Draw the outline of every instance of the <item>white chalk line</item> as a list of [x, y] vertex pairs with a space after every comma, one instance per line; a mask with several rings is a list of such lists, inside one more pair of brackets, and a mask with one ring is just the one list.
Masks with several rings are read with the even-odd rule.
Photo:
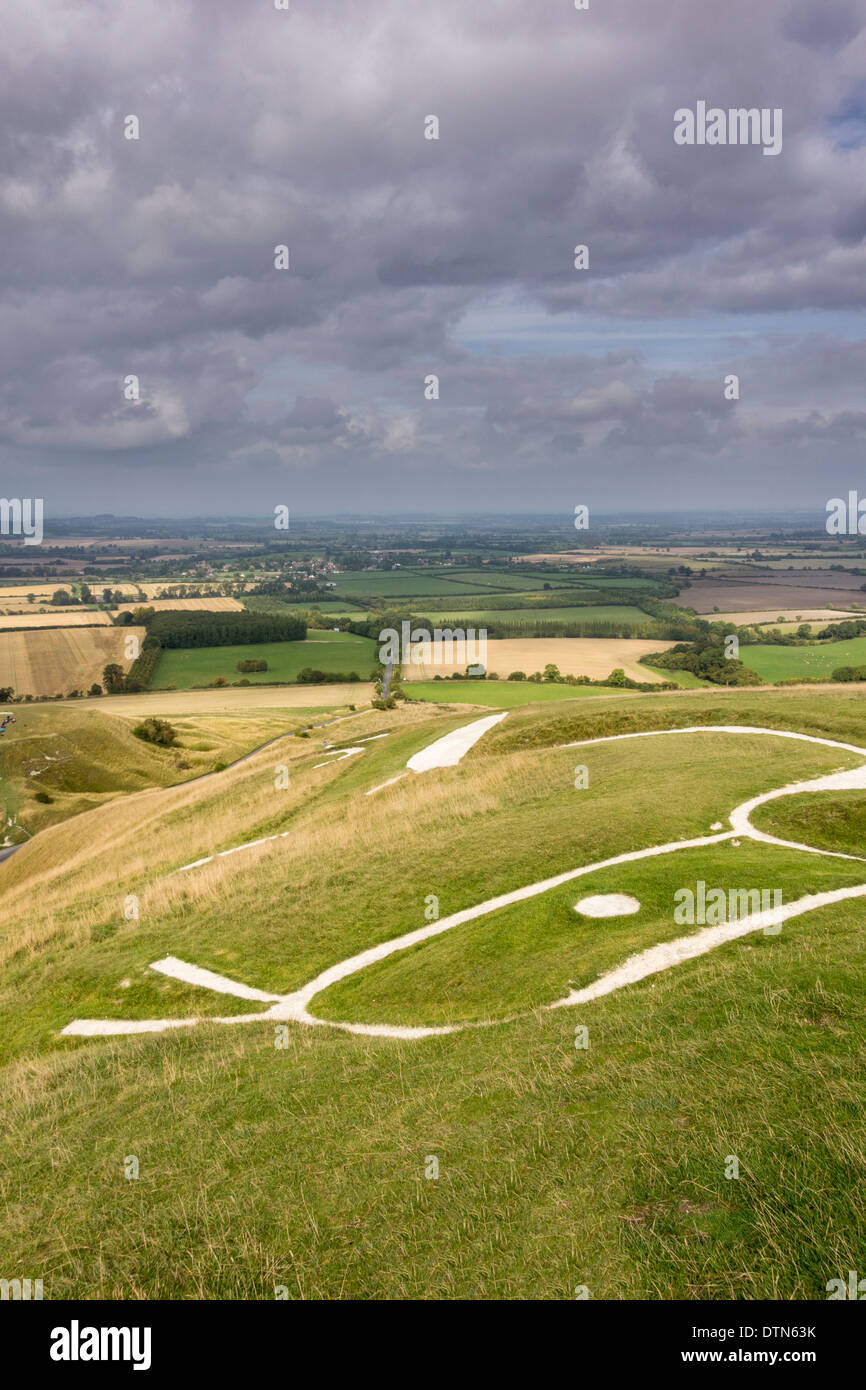
[[[169, 956], [150, 967], [190, 984], [203, 984], [203, 975], [220, 983], [204, 986], [241, 997], [274, 1000], [273, 1008], [262, 1014], [248, 1014], [210, 1020], [227, 1024], [268, 1019], [331, 1027], [367, 1036], [415, 1039], [457, 1032], [476, 1025], [460, 1024], [438, 1027], [361, 1024], [316, 1018], [307, 1009], [313, 998], [333, 984], [381, 960], [460, 925], [589, 874], [621, 864], [731, 840], [737, 835], [797, 850], [866, 863], [863, 858], [784, 841], [753, 828], [748, 815], [767, 800], [803, 792], [866, 787], [866, 761], [858, 767], [793, 784], [750, 798], [728, 814], [733, 830], [628, 852], [571, 870], [499, 896], [379, 944], [326, 969], [299, 990], [283, 996], [267, 995]], [[584, 989], [543, 1007], [550, 1010], [584, 1003], [704, 953], [729, 940], [780, 923], [824, 905], [866, 895], [866, 884], [806, 896], [799, 900], [664, 943], [637, 954]], [[580, 741], [557, 746], [562, 749], [643, 737], [709, 732], [778, 736], [842, 749], [866, 758], [866, 749], [821, 737], [759, 727], [733, 725], [713, 726], [701, 725], [669, 730], [643, 731]], [[63, 1029], [62, 1033], [89, 1036], [153, 1031], [195, 1023], [202, 1020], [135, 1021], [75, 1020]], [[493, 727], [488, 719], [475, 722]]]

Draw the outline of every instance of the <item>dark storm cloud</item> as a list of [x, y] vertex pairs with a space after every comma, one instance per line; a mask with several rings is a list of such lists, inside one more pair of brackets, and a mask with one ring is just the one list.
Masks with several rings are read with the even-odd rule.
[[[60, 509], [106, 510], [106, 480], [140, 510], [155, 477], [170, 479], [154, 510], [246, 510], [286, 499], [301, 507], [425, 506], [447, 491], [455, 503], [499, 509], [566, 505], [575, 486], [590, 486], [599, 505], [743, 501], [773, 503], [786, 456], [794, 449], [790, 503], [803, 503], [821, 483], [828, 447], [840, 472], [854, 466], [864, 349], [842, 322], [865, 305], [864, 145], [839, 134], [859, 111], [866, 29], [863, 0], [731, 0], [724, 6], [615, 0], [582, 13], [557, 3], [294, 0], [290, 12], [229, 0], [79, 0], [8, 0], [0, 19], [5, 71], [0, 93], [0, 433], [9, 495], [36, 479]], [[465, 314], [481, 320], [506, 295], [559, 323], [642, 321], [647, 333], [674, 320], [728, 322], [673, 370], [643, 350], [610, 350], [604, 335], [564, 351], [526, 342], [504, 356], [493, 340], [470, 351], [458, 336]], [[680, 148], [673, 143], [673, 112], [697, 102], [784, 109], [784, 150], [772, 159], [756, 148]], [[800, 310], [824, 313], [819, 340], [788, 318]], [[737, 338], [740, 316], [772, 317], [775, 326]], [[742, 376], [741, 401], [725, 402], [721, 384], [730, 370]], [[572, 269], [575, 244], [590, 246], [590, 271]], [[274, 246], [290, 246], [291, 270], [274, 270]], [[123, 380], [138, 375], [142, 401], [124, 401]], [[427, 374], [440, 376], [440, 400], [424, 401]], [[439, 117], [440, 140], [423, 139], [424, 118]], [[123, 138], [128, 115], [140, 120], [140, 140]]]

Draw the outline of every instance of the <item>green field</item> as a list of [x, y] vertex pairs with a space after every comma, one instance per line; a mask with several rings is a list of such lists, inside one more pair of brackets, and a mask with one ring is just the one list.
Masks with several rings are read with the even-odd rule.
[[280, 598], [269, 596], [244, 596], [242, 601], [245, 608], [249, 611], [283, 613], [296, 611], [306, 617], [314, 609], [333, 617], [359, 617], [365, 610], [344, 600], [300, 601], [287, 602]]
[[771, 682], [800, 676], [829, 677], [837, 667], [866, 665], [866, 636], [848, 640], [789, 647], [759, 644], [740, 646], [739, 655], [744, 664], [759, 674], [763, 679]]
[[607, 690], [598, 687], [539, 684], [532, 682], [473, 680], [403, 681], [403, 689], [414, 699], [447, 704], [462, 703], [484, 705], [499, 708], [509, 708], [541, 701], [577, 699], [601, 695], [619, 693], [614, 689]]
[[[336, 584], [335, 595], [351, 599], [355, 597], [382, 598], [410, 597], [448, 594], [475, 595], [479, 587], [478, 582], [446, 578], [445, 574], [437, 572], [414, 573], [406, 571], [349, 571], [333, 575]], [[477, 597], [484, 598], [483, 592]]]
[[622, 589], [640, 589], [653, 590], [656, 586], [653, 580], [632, 577], [598, 576], [588, 574], [574, 575], [528, 571], [524, 574], [482, 570], [455, 570], [444, 568], [436, 570], [348, 571], [334, 575], [336, 597], [383, 599], [410, 597], [461, 595], [476, 596], [481, 599], [494, 593], [543, 593], [543, 585], [547, 584], [559, 593], [571, 589], [578, 595], [585, 590]]
[[[0, 1201], [0, 1269], [42, 1277], [46, 1299], [274, 1299], [276, 1285], [298, 1299], [573, 1299], [580, 1284], [597, 1300], [826, 1300], [827, 1279], [861, 1269], [866, 1235], [864, 1052], [866, 1048], [866, 896], [793, 917], [776, 936], [756, 931], [574, 1007], [544, 1008], [648, 947], [702, 931], [672, 922], [673, 894], [694, 883], [780, 890], [785, 898], [866, 883], [866, 865], [737, 838], [607, 867], [473, 918], [343, 978], [310, 1002], [313, 1016], [361, 1023], [486, 1025], [420, 1038], [373, 1036], [258, 1017], [266, 1005], [182, 983], [148, 967], [168, 955], [281, 996], [353, 955], [429, 924], [431, 896], [440, 919], [560, 874], [637, 850], [710, 835], [745, 799], [865, 761], [846, 749], [735, 731], [662, 732], [692, 725], [748, 725], [814, 734], [866, 747], [866, 701], [844, 685], [829, 691], [755, 689], [635, 694], [574, 691], [542, 707], [513, 708], [456, 766], [409, 775], [406, 759], [474, 716], [426, 704], [360, 713], [302, 738], [287, 736], [236, 767], [182, 787], [152, 784], [44, 830], [0, 868]], [[755, 814], [762, 828], [858, 853], [866, 794], [776, 800]], [[161, 1032], [96, 1038], [60, 1036], [70, 1019], [201, 1021]], [[574, 903], [594, 892], [631, 892], [641, 908], [632, 916], [586, 919]], [[114, 721], [92, 708], [70, 711], [69, 740], [109, 738]], [[187, 862], [273, 835], [280, 837], [180, 875]], [[658, 737], [564, 745], [647, 730]], [[324, 741], [363, 750], [337, 763]], [[140, 920], [123, 916], [128, 893], [140, 900]], [[127, 1155], [140, 1160], [136, 1182], [124, 1176]], [[730, 1154], [739, 1158], [739, 1181], [727, 1179]], [[423, 683], [452, 693], [470, 682]], [[289, 772], [276, 792], [275, 764]]]
[[456, 612], [452, 609], [441, 609], [425, 610], [424, 615], [433, 623], [452, 626], [481, 625], [485, 623], [504, 622], [524, 623], [533, 621], [569, 624], [577, 622], [608, 621], [643, 625], [653, 621], [648, 613], [631, 605], [595, 605], [560, 607], [545, 607], [540, 603], [524, 609], [484, 609], [481, 605], [477, 610]]
[[[529, 571], [514, 573], [485, 568], [481, 569], [452, 571], [444, 569], [440, 572], [442, 579], [459, 584], [470, 584], [478, 588], [489, 587], [504, 591], [540, 590], [545, 582], [557, 589], [579, 587], [581, 582], [570, 575], [545, 574]], [[445, 584], [444, 592], [448, 592], [449, 584]]]
[[[166, 650], [161, 656], [153, 682], [154, 689], [165, 689], [169, 686], [187, 690], [195, 685], [207, 685], [220, 676], [229, 683], [246, 678], [253, 684], [277, 681], [294, 682], [302, 668], [311, 667], [329, 674], [355, 672], [364, 679], [368, 678], [377, 658], [377, 648], [372, 639], [341, 633], [311, 629], [305, 642], [283, 642]], [[248, 658], [268, 660], [268, 670], [263, 673], [237, 671], [237, 662]]]

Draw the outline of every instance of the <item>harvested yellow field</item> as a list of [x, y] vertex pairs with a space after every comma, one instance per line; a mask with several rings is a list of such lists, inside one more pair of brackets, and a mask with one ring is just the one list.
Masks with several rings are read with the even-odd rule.
[[[179, 581], [163, 580], [159, 582], [144, 582], [138, 586], [147, 596], [148, 600], [155, 599], [161, 594], [170, 597], [174, 596], [173, 587], [183, 586], [190, 581]], [[203, 603], [207, 597], [223, 597], [220, 590], [215, 584], [211, 592], [195, 602]], [[197, 589], [200, 584], [194, 584]]]
[[71, 593], [70, 585], [66, 582], [58, 580], [48, 583], [36, 583], [5, 587], [0, 588], [0, 603], [5, 604], [13, 600], [21, 600], [26, 601], [29, 594], [35, 595], [37, 599], [50, 599], [57, 590], [63, 590]]
[[0, 630], [28, 628], [56, 628], [92, 626], [111, 626], [111, 620], [107, 613], [99, 611], [86, 611], [55, 609], [33, 611], [31, 607], [29, 611], [16, 614], [0, 614]]
[[235, 598], [224, 596], [212, 596], [199, 598], [148, 600], [147, 606], [152, 607], [155, 611], [180, 610], [192, 610], [218, 612], [228, 612], [243, 611], [243, 604]]
[[[663, 678], [636, 664], [642, 656], [667, 649], [675, 643], [668, 641], [615, 638], [529, 638], [518, 639], [488, 640], [486, 648], [486, 668], [504, 677], [515, 671], [523, 671], [527, 676], [542, 670], [548, 664], [555, 664], [562, 675], [583, 675], [595, 679], [604, 679], [615, 669], [620, 668], [632, 679], [642, 681], [659, 681]], [[446, 664], [405, 664], [404, 669], [407, 679], [429, 679], [437, 674], [446, 675], [465, 671], [468, 662], [463, 660]]]
[[142, 627], [64, 628], [6, 633], [0, 641], [0, 685], [11, 686], [17, 695], [54, 696], [77, 688], [86, 692], [93, 683], [101, 683], [103, 670], [108, 663], [116, 663], [128, 670], [133, 661], [124, 654], [126, 637], [134, 633], [142, 641], [147, 631]]
[[236, 714], [254, 710], [323, 710], [355, 705], [359, 710], [369, 704], [374, 694], [374, 686], [367, 682], [321, 685], [257, 686], [213, 689], [198, 691], [167, 691], [125, 696], [102, 697], [98, 707], [105, 712], [139, 718], [145, 716], [170, 717]]

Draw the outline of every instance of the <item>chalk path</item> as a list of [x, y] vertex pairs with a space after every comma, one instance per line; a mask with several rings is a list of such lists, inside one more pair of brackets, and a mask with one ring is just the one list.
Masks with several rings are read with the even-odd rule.
[[[470, 1024], [435, 1027], [364, 1024], [319, 1019], [308, 1008], [314, 997], [338, 981], [396, 953], [511, 904], [537, 896], [572, 880], [613, 866], [727, 841], [737, 836], [807, 852], [866, 863], [866, 859], [784, 840], [752, 827], [750, 815], [760, 805], [779, 797], [809, 792], [866, 788], [866, 761], [858, 767], [777, 788], [742, 803], [729, 813], [730, 831], [632, 851], [571, 870], [499, 896], [368, 949], [326, 969], [299, 990], [283, 996], [267, 994], [169, 956], [149, 967], [171, 978], [242, 998], [273, 1002], [266, 1012], [217, 1018], [209, 1021], [229, 1024], [268, 1020], [332, 1027], [360, 1035], [406, 1039], [416, 1039], [462, 1031]], [[866, 884], [811, 895], [656, 946], [633, 956], [586, 987], [544, 1007], [554, 1009], [585, 1003], [701, 955], [728, 941], [777, 925], [817, 908], [866, 895]], [[700, 726], [607, 736], [558, 746], [572, 748], [647, 737], [709, 733], [753, 734], [791, 739], [835, 748], [866, 757], [866, 749], [838, 741], [800, 733], [740, 725]], [[179, 1020], [74, 1020], [61, 1031], [66, 1035], [91, 1036], [141, 1033], [194, 1025], [203, 1020], [194, 1018]], [[463, 735], [483, 724], [466, 748], [505, 715], [480, 720], [455, 732]], [[450, 734], [426, 750], [452, 751], [459, 745]]]

